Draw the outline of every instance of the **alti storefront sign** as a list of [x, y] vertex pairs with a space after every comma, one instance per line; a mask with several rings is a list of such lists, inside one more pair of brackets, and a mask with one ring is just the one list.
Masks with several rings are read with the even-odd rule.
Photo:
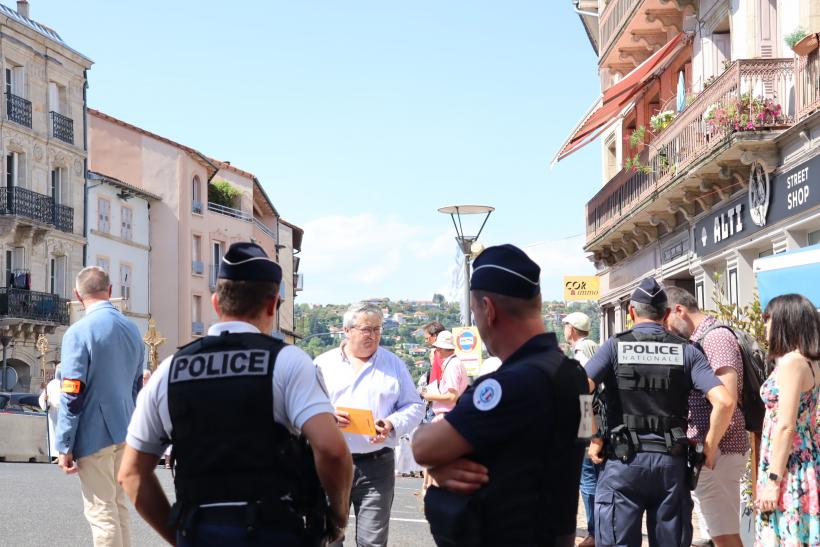
[[699, 256], [705, 256], [721, 250], [734, 242], [751, 235], [764, 228], [802, 212], [820, 204], [820, 156], [816, 156], [794, 168], [772, 177], [767, 174], [759, 164], [753, 164], [750, 175], [749, 188], [747, 193], [729, 203], [715, 208], [713, 212], [696, 223], [694, 229], [694, 253]]

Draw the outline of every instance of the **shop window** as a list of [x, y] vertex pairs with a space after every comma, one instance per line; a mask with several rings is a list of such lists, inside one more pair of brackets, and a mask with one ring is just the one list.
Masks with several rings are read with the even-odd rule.
[[773, 249], [770, 248], [762, 251], [758, 253], [758, 258], [763, 258], [768, 256], [772, 256], [774, 254]]
[[816, 231], [809, 232], [807, 235], [808, 245], [814, 245], [820, 243], [820, 230], [814, 230]]

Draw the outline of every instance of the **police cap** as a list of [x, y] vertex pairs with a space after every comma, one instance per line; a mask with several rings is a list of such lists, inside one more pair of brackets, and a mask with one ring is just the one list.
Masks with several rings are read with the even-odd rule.
[[656, 306], [664, 305], [667, 301], [667, 295], [663, 289], [652, 276], [643, 280], [633, 293], [631, 297], [631, 301]]
[[275, 283], [280, 283], [282, 278], [282, 271], [280, 266], [268, 257], [264, 250], [257, 244], [249, 242], [239, 242], [231, 245], [221, 261], [219, 267], [218, 278], [236, 281], [263, 281]]
[[534, 297], [540, 293], [540, 267], [533, 261], [520, 249], [510, 244], [487, 247], [473, 262], [473, 272], [470, 282], [470, 290], [481, 290], [517, 298], [529, 299]]

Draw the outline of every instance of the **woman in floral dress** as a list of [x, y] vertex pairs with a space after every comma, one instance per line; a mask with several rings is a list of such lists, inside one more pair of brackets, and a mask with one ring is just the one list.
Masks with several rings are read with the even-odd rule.
[[817, 431], [818, 380], [820, 376], [820, 319], [814, 305], [803, 296], [792, 294], [776, 297], [767, 306], [764, 315], [770, 357], [775, 359], [775, 368], [761, 388], [761, 395], [766, 406], [766, 412], [763, 426], [755, 505], [758, 511], [756, 519], [756, 547], [787, 547], [820, 546], [820, 504], [818, 498], [818, 474], [820, 470], [820, 449]]

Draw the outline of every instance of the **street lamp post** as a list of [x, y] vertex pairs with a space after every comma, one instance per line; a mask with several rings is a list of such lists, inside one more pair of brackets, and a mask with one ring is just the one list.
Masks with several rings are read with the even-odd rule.
[[2, 391], [8, 391], [6, 384], [7, 382], [7, 347], [11, 341], [11, 337], [5, 334], [0, 336], [0, 344], [2, 344], [2, 362], [3, 360], [2, 369], [3, 370], [2, 377]]
[[[456, 231], [456, 240], [464, 256], [464, 281], [465, 291], [464, 295], [465, 301], [465, 326], [471, 326], [471, 314], [469, 305], [470, 291], [469, 287], [470, 275], [470, 261], [473, 245], [477, 240], [481, 233], [491, 213], [495, 210], [494, 207], [478, 205], [455, 205], [440, 208], [437, 210], [441, 213], [450, 215], [452, 221]], [[468, 215], [485, 215], [475, 235], [466, 234], [462, 222], [462, 217]]]

